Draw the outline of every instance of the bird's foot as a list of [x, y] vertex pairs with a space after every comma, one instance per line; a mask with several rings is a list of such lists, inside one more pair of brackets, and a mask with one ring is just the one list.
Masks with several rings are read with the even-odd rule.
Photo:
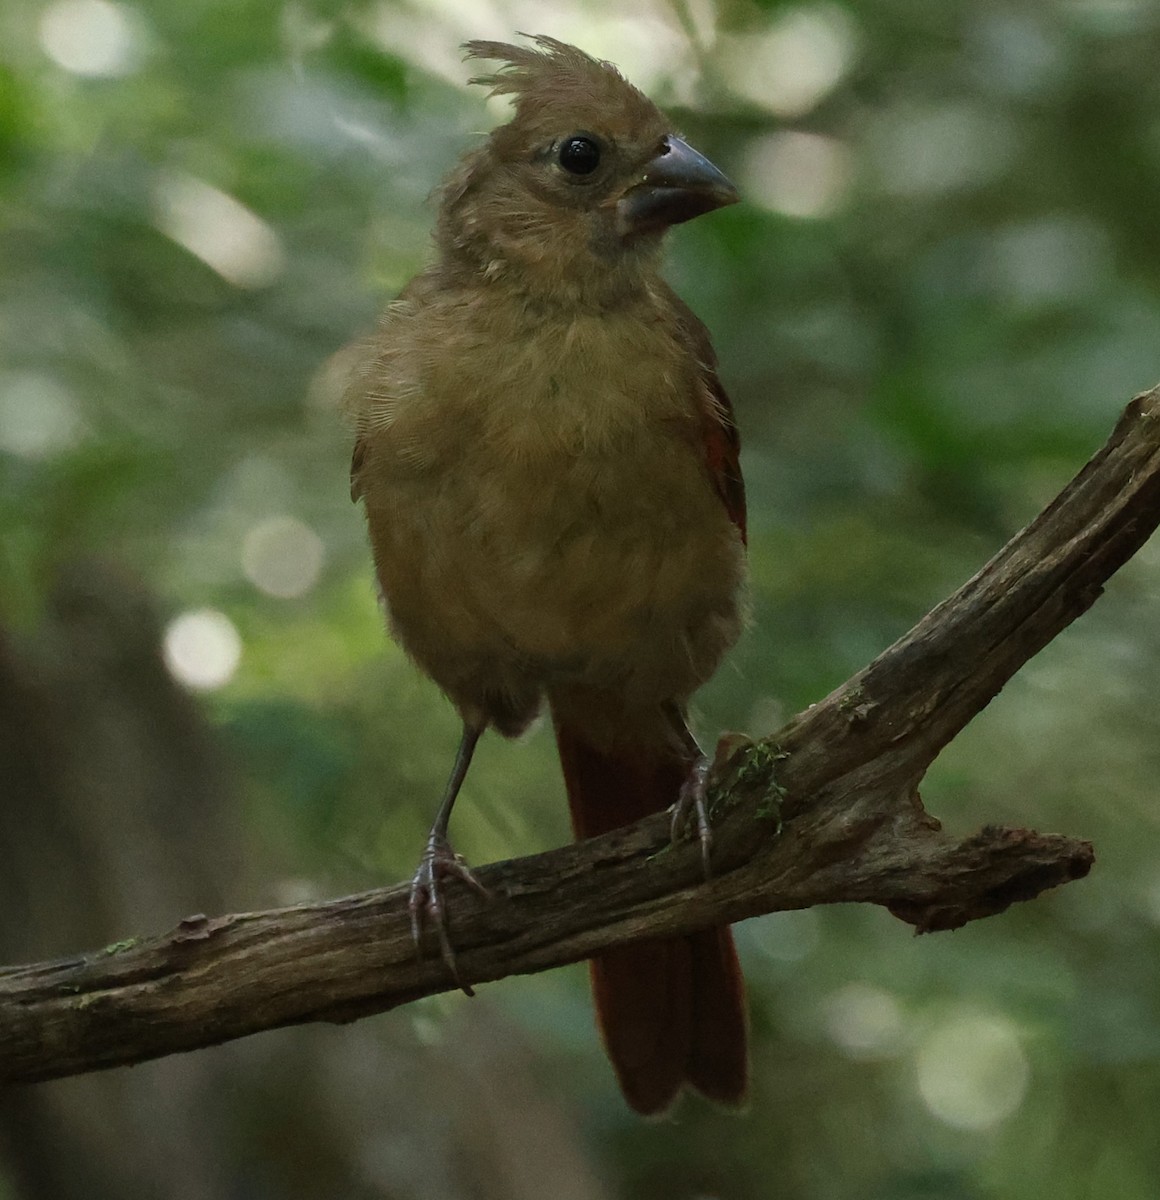
[[454, 852], [447, 837], [433, 832], [411, 884], [409, 903], [412, 936], [419, 958], [423, 955], [422, 937], [425, 926], [430, 924], [437, 934], [442, 958], [456, 984], [468, 996], [474, 995], [472, 988], [461, 980], [450, 937], [446, 904], [443, 893], [443, 881], [449, 877], [455, 877], [472, 887], [483, 897], [488, 898], [489, 894], [460, 856]]
[[701, 753], [693, 762], [682, 786], [677, 801], [672, 808], [672, 838], [674, 842], [689, 835], [690, 827], [695, 824], [695, 832], [700, 845], [704, 876], [708, 880], [712, 875], [711, 864], [712, 833], [709, 819], [707, 797], [708, 783], [713, 764], [709, 758]]

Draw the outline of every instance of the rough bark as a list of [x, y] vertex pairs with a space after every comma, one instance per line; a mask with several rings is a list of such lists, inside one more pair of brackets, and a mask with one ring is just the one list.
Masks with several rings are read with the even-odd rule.
[[[921, 932], [956, 927], [1088, 873], [1094, 857], [1089, 843], [1027, 830], [988, 827], [960, 841], [946, 836], [922, 807], [917, 786], [936, 755], [1025, 662], [1095, 601], [1107, 579], [1140, 547], [1160, 522], [1160, 387], [1131, 401], [1110, 439], [1046, 510], [960, 589], [856, 676], [766, 740], [722, 739], [713, 789], [714, 877], [703, 881], [697, 846], [670, 845], [663, 815], [591, 841], [478, 870], [491, 900], [451, 883], [452, 933], [462, 980], [469, 985], [553, 967], [632, 939], [692, 930], [773, 911], [848, 901], [879, 903]], [[88, 956], [0, 970], [0, 1081], [33, 1081], [140, 1061], [294, 1023], [354, 1020], [454, 986], [434, 947], [420, 960], [411, 942], [405, 886], [268, 912], [188, 918], [169, 934], [120, 943]]]

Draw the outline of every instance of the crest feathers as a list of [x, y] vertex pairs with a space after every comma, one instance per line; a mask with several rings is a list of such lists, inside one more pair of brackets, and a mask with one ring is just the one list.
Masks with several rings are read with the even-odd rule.
[[626, 111], [653, 114], [657, 111], [650, 101], [620, 74], [613, 64], [592, 57], [580, 49], [549, 36], [520, 34], [531, 42], [527, 46], [482, 40], [469, 41], [464, 46], [465, 58], [498, 60], [503, 64], [494, 72], [474, 77], [468, 82], [488, 87], [491, 95], [510, 95], [514, 97], [517, 119], [526, 111], [537, 106], [586, 105], [608, 106], [605, 111]]

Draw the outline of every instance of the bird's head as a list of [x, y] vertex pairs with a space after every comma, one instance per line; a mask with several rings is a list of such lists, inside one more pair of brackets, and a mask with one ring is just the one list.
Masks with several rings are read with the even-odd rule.
[[470, 152], [442, 188], [438, 238], [444, 255], [493, 279], [505, 278], [539, 298], [605, 302], [655, 265], [661, 235], [668, 227], [738, 200], [736, 189], [720, 171], [680, 138], [659, 109], [613, 67], [553, 38], [537, 36], [528, 47], [476, 40], [466, 45], [468, 58], [503, 60], [498, 72], [472, 80], [515, 99], [513, 120], [493, 131], [486, 144]]

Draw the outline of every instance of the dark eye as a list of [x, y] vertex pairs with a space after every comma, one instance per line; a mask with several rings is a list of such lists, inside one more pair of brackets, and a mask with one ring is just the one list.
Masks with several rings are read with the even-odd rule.
[[558, 151], [558, 161], [565, 170], [574, 175], [588, 175], [599, 166], [601, 154], [600, 147], [592, 138], [582, 135], [571, 135], [563, 140]]

